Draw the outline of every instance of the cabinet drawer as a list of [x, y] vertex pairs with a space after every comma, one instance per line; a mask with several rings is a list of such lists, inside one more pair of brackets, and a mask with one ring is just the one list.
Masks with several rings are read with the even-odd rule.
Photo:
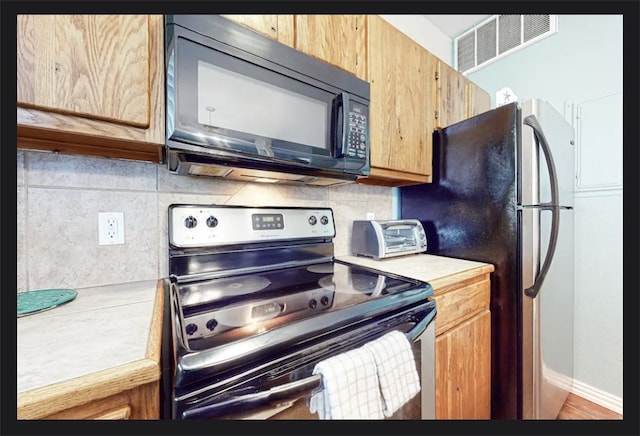
[[489, 309], [490, 295], [490, 281], [486, 275], [482, 280], [472, 282], [468, 283], [457, 289], [453, 289], [441, 295], [435, 295], [437, 312], [435, 320], [435, 332], [436, 336], [441, 334], [464, 321], [479, 312]]
[[131, 413], [131, 405], [126, 405], [109, 411], [107, 411], [99, 414], [91, 418], [95, 420], [126, 420], [130, 419]]

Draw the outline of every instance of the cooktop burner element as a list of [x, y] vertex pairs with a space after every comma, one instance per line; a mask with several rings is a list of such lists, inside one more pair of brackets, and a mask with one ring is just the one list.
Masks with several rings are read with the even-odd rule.
[[246, 276], [227, 277], [196, 284], [182, 288], [181, 303], [183, 307], [193, 306], [203, 304], [222, 299], [231, 296], [252, 294], [268, 287], [271, 283], [268, 278], [258, 275], [244, 275]]

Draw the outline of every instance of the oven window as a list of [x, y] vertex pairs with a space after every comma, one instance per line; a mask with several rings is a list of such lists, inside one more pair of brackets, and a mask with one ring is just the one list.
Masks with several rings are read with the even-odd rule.
[[397, 248], [417, 246], [417, 243], [415, 239], [415, 234], [412, 227], [406, 229], [386, 230], [384, 234], [385, 243], [388, 248]]

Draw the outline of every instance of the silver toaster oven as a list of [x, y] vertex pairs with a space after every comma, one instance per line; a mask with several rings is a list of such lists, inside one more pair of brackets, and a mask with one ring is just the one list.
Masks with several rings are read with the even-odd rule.
[[351, 250], [353, 255], [371, 257], [377, 260], [389, 257], [423, 252], [427, 250], [427, 241], [424, 229], [420, 221], [415, 219], [404, 219], [400, 220], [355, 220], [352, 227]]

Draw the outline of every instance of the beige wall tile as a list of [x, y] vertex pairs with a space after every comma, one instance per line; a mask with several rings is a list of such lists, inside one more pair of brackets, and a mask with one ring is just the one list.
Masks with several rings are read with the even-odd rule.
[[[142, 280], [156, 279], [158, 275], [158, 265], [157, 248], [158, 240], [157, 193], [122, 191], [102, 191], [28, 188], [27, 210], [27, 250], [28, 284], [33, 289], [59, 287], [77, 288]], [[121, 245], [98, 246], [98, 212], [120, 212], [124, 212], [125, 244]]]
[[24, 175], [24, 156], [24, 152], [18, 149], [17, 154], [17, 166], [16, 170], [17, 174], [16, 173], [17, 179], [17, 186], [23, 186], [25, 182]]
[[121, 189], [147, 191], [156, 191], [156, 180], [157, 164], [113, 159], [57, 154], [45, 152], [28, 152], [26, 162], [29, 186], [44, 186], [71, 187], [95, 189]]
[[28, 289], [26, 262], [26, 253], [27, 247], [25, 231], [26, 208], [26, 189], [23, 187], [17, 187], [17, 213], [16, 217], [17, 223], [17, 232], [16, 236], [17, 240], [17, 254], [16, 258], [17, 266], [17, 292], [27, 291]]
[[[365, 219], [367, 212], [374, 212], [377, 219], [390, 219], [392, 214], [391, 188], [352, 184], [328, 188], [287, 185], [266, 185], [233, 181], [207, 177], [180, 176], [169, 172], [165, 165], [29, 151], [17, 153], [18, 178], [27, 186], [18, 192], [18, 234], [22, 245], [18, 244], [18, 291], [51, 287], [79, 288], [168, 277], [168, 247], [167, 216], [169, 204], [222, 204], [260, 206], [330, 207], [334, 210], [337, 234], [333, 241], [336, 255], [349, 254], [352, 219]], [[98, 212], [119, 212], [125, 213], [125, 245], [98, 246]]]

